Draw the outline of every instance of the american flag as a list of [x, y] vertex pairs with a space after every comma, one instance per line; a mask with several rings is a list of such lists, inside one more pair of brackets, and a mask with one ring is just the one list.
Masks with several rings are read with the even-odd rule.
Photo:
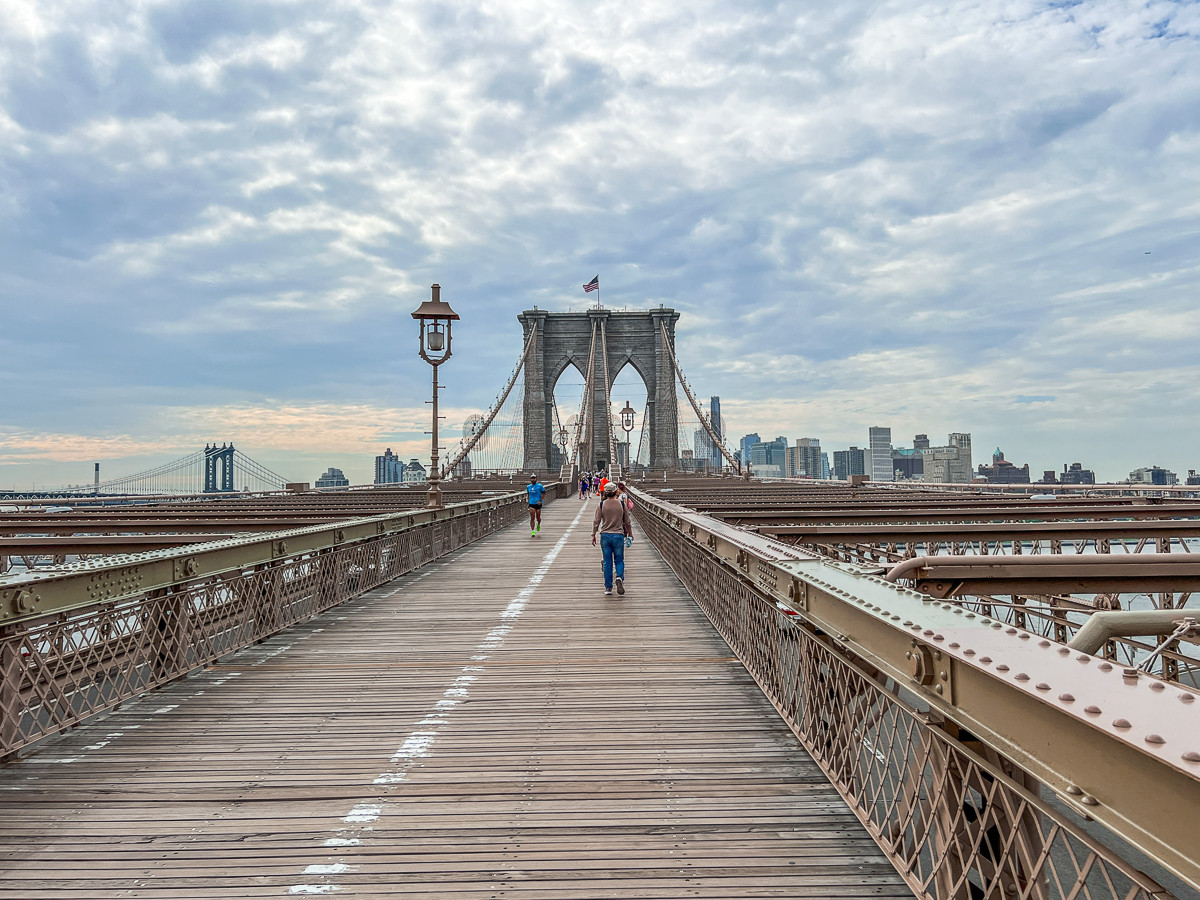
[[591, 281], [583, 285], [583, 290], [586, 292], [590, 292], [599, 289], [599, 284], [598, 275], [595, 275]]

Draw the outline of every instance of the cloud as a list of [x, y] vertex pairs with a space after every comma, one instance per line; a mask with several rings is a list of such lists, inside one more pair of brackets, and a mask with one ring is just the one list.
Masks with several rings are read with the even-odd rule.
[[519, 310], [586, 306], [579, 285], [599, 271], [606, 305], [680, 309], [679, 358], [701, 395], [720, 394], [736, 427], [862, 443], [866, 425], [894, 422], [895, 431], [969, 430], [1008, 452], [1076, 458], [1120, 476], [1154, 448], [1165, 465], [1195, 468], [1196, 417], [1164, 419], [1194, 400], [1200, 180], [1200, 14], [1194, 4], [889, 4], [855, 0], [818, 9], [757, 2], [650, 3], [593, 9], [558, 0], [541, 4], [201, 3], [0, 0], [0, 387], [10, 433], [32, 436], [0, 461], [0, 480], [53, 478], [64, 452], [137, 460], [242, 428], [286, 465], [290, 452], [352, 471], [423, 416], [429, 369], [415, 356], [411, 312], [437, 281], [462, 318], [444, 375], [449, 403], [484, 410], [520, 352]]

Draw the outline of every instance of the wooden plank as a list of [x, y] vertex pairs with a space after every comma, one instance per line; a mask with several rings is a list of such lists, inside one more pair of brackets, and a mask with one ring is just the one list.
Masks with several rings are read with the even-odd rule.
[[0, 773], [0, 897], [245, 897], [286, 895], [291, 889], [335, 891], [338, 895], [563, 900], [585, 897], [909, 897], [909, 891], [645, 539], [629, 550], [626, 597], [603, 597], [598, 553], [589, 545], [590, 503], [551, 563], [546, 558], [581, 508], [567, 499], [545, 508], [543, 537], [532, 539], [520, 524], [483, 541], [49, 742]]

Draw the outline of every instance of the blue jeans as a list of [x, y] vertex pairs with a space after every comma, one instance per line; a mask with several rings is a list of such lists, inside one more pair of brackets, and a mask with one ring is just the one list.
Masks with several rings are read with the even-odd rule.
[[623, 534], [601, 533], [599, 537], [603, 556], [603, 569], [605, 586], [605, 590], [613, 590], [614, 564], [616, 577], [624, 579], [624, 563], [623, 559], [624, 543], [624, 538]]

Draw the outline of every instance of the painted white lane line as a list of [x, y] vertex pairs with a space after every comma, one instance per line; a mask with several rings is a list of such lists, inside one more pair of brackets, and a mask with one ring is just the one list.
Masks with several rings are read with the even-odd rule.
[[[491, 629], [476, 648], [470, 659], [443, 694], [388, 760], [393, 765], [371, 782], [390, 791], [407, 778], [408, 772], [419, 760], [429, 756], [441, 729], [449, 725], [449, 714], [469, 697], [470, 686], [480, 677], [484, 667], [476, 664], [487, 660], [502, 643], [536, 591], [582, 518], [585, 509], [581, 508], [562, 536], [545, 556], [524, 587], [499, 615], [503, 623]], [[383, 814], [384, 800], [380, 798], [358, 802], [342, 820], [347, 826], [323, 841], [322, 846], [330, 848], [359, 846]], [[351, 869], [344, 860], [330, 858], [329, 863], [309, 865], [302, 874], [324, 876], [320, 884], [305, 883], [291, 886], [288, 894], [323, 894], [337, 892], [340, 888], [326, 879]]]

